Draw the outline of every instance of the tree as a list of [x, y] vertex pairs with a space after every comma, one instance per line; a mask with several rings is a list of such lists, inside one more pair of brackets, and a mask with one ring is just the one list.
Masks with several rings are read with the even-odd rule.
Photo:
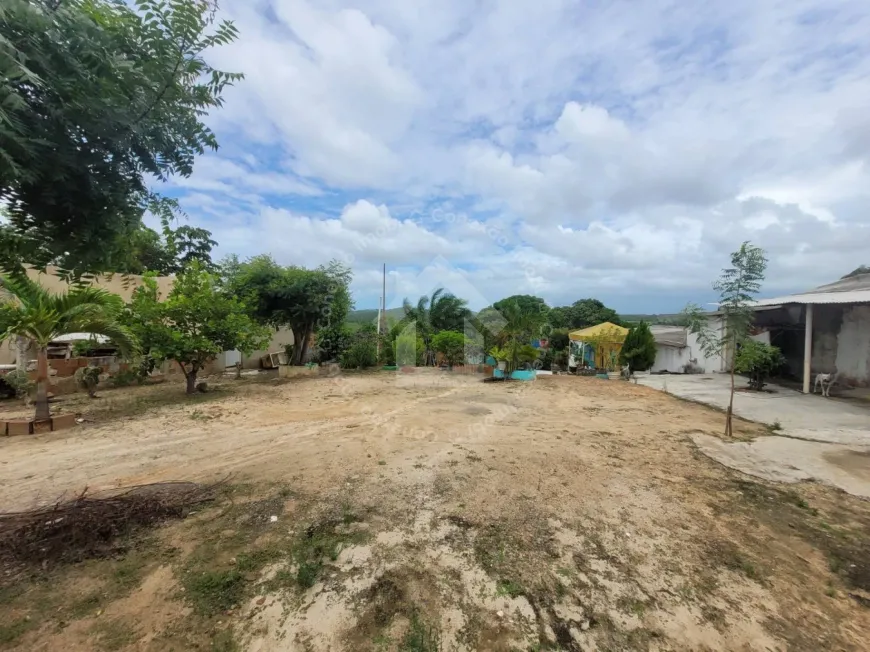
[[457, 364], [461, 364], [464, 360], [465, 356], [465, 347], [466, 343], [464, 334], [462, 332], [448, 331], [441, 331], [433, 336], [432, 341], [433, 349], [437, 352], [442, 354], [447, 363], [450, 368]]
[[639, 370], [644, 371], [650, 369], [655, 361], [657, 352], [655, 339], [648, 325], [644, 320], [630, 330], [623, 343], [620, 353], [620, 364], [629, 366], [630, 375]]
[[430, 303], [431, 323], [434, 332], [445, 331], [463, 332], [465, 324], [471, 313], [467, 306], [467, 301], [459, 298], [448, 292], [444, 292], [443, 288], [439, 288], [432, 295]]
[[549, 312], [548, 319], [550, 324], [556, 329], [568, 329], [572, 327], [570, 307], [554, 307]]
[[173, 175], [190, 176], [196, 155], [217, 147], [216, 137], [203, 121], [209, 110], [221, 106], [223, 90], [243, 75], [216, 70], [207, 63], [203, 53], [237, 38], [237, 30], [230, 21], [216, 22], [216, 3], [199, 0], [134, 0], [130, 3], [113, 0], [8, 0], [0, 6], [0, 71], [5, 82], [0, 87], [0, 201], [7, 203], [11, 229], [2, 233], [5, 252], [38, 265], [54, 262], [78, 270], [101, 271], [118, 252], [112, 249], [138, 228], [146, 209], [166, 219], [177, 209], [175, 201], [159, 197], [149, 188], [155, 179], [163, 182]]
[[739, 373], [749, 374], [749, 388], [761, 391], [765, 384], [765, 380], [774, 373], [784, 364], [785, 360], [778, 347], [753, 340], [747, 339], [740, 346], [735, 357], [735, 370]]
[[732, 433], [733, 402], [735, 389], [736, 353], [740, 345], [748, 340], [754, 316], [753, 307], [754, 296], [759, 292], [767, 264], [764, 250], [745, 241], [738, 250], [731, 254], [731, 267], [725, 268], [713, 287], [719, 294], [719, 312], [724, 322], [722, 330], [717, 331], [710, 328], [707, 315], [698, 306], [690, 304], [684, 312], [689, 325], [689, 330], [697, 335], [700, 346], [706, 355], [730, 355], [731, 361], [730, 366], [731, 384], [729, 404], [726, 413], [725, 436], [730, 437]]
[[376, 365], [378, 361], [377, 356], [377, 334], [376, 330], [373, 326], [369, 325], [360, 329], [351, 335], [350, 342], [347, 348], [341, 353], [340, 360], [340, 364], [342, 368], [358, 369], [365, 369]]
[[569, 343], [568, 328], [561, 328], [552, 331], [549, 338], [549, 347], [551, 350], [558, 351], [567, 349]]
[[618, 315], [615, 310], [607, 307], [600, 301], [596, 299], [588, 298], [574, 302], [569, 310], [571, 321], [571, 327], [579, 329], [585, 328], [607, 322], [613, 323], [617, 325], [621, 325]]
[[417, 336], [421, 338], [423, 342], [424, 351], [423, 360], [423, 366], [434, 365], [434, 353], [432, 347], [431, 340], [433, 333], [433, 328], [431, 320], [430, 300], [428, 296], [424, 295], [419, 298], [417, 305], [412, 305], [406, 297], [403, 301], [403, 308], [405, 316], [401, 323], [403, 327], [410, 322], [415, 322]]
[[137, 343], [134, 335], [120, 323], [118, 317], [124, 305], [120, 297], [104, 290], [85, 285], [74, 285], [66, 292], [53, 294], [28, 277], [23, 268], [10, 268], [0, 278], [3, 289], [11, 296], [0, 305], [0, 341], [13, 337], [23, 337], [33, 343], [37, 351], [37, 366], [35, 420], [43, 420], [51, 418], [47, 394], [49, 376], [47, 350], [48, 344], [62, 335], [84, 332], [108, 337], [123, 355], [129, 355], [136, 349]]
[[546, 321], [550, 310], [543, 298], [530, 295], [512, 295], [493, 304], [493, 308], [502, 314], [508, 305], [517, 305], [520, 311], [530, 316], [536, 323], [540, 324]]
[[349, 288], [351, 273], [345, 266], [337, 262], [311, 270], [299, 267], [281, 267], [268, 254], [255, 257], [244, 263], [236, 263], [230, 266], [224, 265], [224, 282], [229, 292], [241, 298], [250, 308], [255, 318], [261, 323], [276, 328], [287, 325], [292, 329], [295, 343], [292, 364], [302, 364], [305, 360], [311, 336], [319, 326], [334, 325], [337, 329], [342, 325], [351, 304]]
[[247, 353], [266, 346], [269, 339], [268, 329], [258, 324], [250, 317], [243, 302], [220, 287], [217, 277], [194, 263], [177, 277], [165, 301], [161, 302], [154, 277], [145, 277], [143, 285], [135, 290], [133, 298], [125, 313], [125, 321], [142, 342], [144, 353], [156, 362], [167, 359], [177, 362], [185, 377], [187, 394], [195, 392], [198, 373], [221, 353], [228, 350], [237, 350]]
[[615, 310], [607, 307], [597, 299], [588, 298], [576, 301], [570, 306], [566, 306], [554, 308], [549, 311], [549, 322], [555, 328], [581, 329], [607, 322], [622, 325], [619, 317]]
[[129, 274], [143, 274], [150, 271], [162, 276], [180, 273], [193, 261], [199, 262], [201, 267], [209, 271], [215, 271], [216, 267], [211, 258], [211, 251], [218, 243], [211, 238], [211, 232], [203, 228], [183, 225], [174, 230], [166, 226], [162, 235], [153, 229], [141, 225], [130, 235], [123, 238], [126, 242], [121, 248], [118, 259], [110, 262], [107, 269], [114, 272]]

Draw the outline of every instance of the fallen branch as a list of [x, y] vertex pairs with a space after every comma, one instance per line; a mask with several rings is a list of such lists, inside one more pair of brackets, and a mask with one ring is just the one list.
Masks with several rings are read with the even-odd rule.
[[89, 496], [87, 488], [73, 499], [60, 500], [53, 505], [19, 512], [0, 513], [0, 561], [5, 567], [32, 564], [46, 565], [81, 561], [88, 558], [108, 556], [119, 552], [118, 539], [141, 528], [155, 525], [169, 519], [186, 517], [194, 507], [213, 500], [218, 487], [226, 482], [222, 481], [208, 485], [185, 482], [156, 483], [131, 487], [102, 496]]

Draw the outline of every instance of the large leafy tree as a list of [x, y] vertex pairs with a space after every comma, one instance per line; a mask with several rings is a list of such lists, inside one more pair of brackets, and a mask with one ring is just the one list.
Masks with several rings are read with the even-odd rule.
[[508, 305], [515, 305], [519, 310], [527, 315], [537, 323], [540, 324], [544, 323], [547, 319], [550, 309], [542, 298], [531, 295], [512, 295], [493, 304], [493, 308], [499, 312], [503, 312]]
[[196, 156], [218, 146], [215, 136], [202, 120], [210, 109], [221, 106], [223, 90], [242, 75], [215, 70], [204, 58], [208, 49], [231, 42], [238, 33], [230, 21], [216, 21], [216, 3], [197, 0], [7, 0], [0, 5], [0, 71], [5, 81], [0, 87], [0, 199], [7, 204], [10, 226], [1, 235], [6, 254], [40, 265], [52, 262], [80, 270], [107, 270], [125, 236], [136, 231], [146, 209], [168, 220], [175, 208], [175, 202], [157, 196], [148, 188], [155, 178], [162, 181], [174, 175], [190, 176]]
[[572, 305], [553, 308], [549, 313], [549, 322], [555, 328], [581, 329], [607, 322], [620, 325], [619, 317], [616, 311], [604, 305], [600, 300], [588, 298], [576, 301]]
[[745, 241], [738, 250], [731, 254], [731, 266], [723, 270], [718, 280], [712, 286], [719, 294], [719, 313], [724, 321], [724, 329], [714, 329], [710, 327], [709, 316], [697, 306], [690, 304], [684, 312], [690, 331], [697, 334], [699, 343], [707, 356], [725, 355], [730, 357], [731, 392], [726, 417], [725, 435], [730, 437], [732, 433], [733, 402], [735, 389], [736, 353], [741, 345], [749, 340], [750, 331], [754, 318], [753, 304], [755, 296], [760, 290], [767, 264], [764, 250]]
[[300, 267], [284, 267], [278, 264], [268, 255], [261, 255], [243, 263], [230, 260], [224, 266], [227, 289], [250, 305], [256, 320], [275, 328], [288, 325], [293, 331], [295, 344], [292, 364], [301, 364], [305, 359], [311, 337], [318, 327], [333, 325], [341, 327], [352, 304], [349, 291], [350, 271], [344, 266], [337, 262], [311, 270]]
[[50, 410], [47, 396], [48, 384], [48, 366], [47, 347], [50, 342], [65, 334], [76, 333], [88, 333], [107, 336], [125, 356], [131, 354], [137, 345], [135, 336], [121, 324], [119, 317], [124, 302], [116, 295], [101, 289], [85, 285], [74, 285], [67, 292], [56, 294], [50, 292], [28, 277], [22, 268], [10, 268], [0, 278], [6, 296], [0, 304], [0, 340], [16, 337], [25, 338], [37, 348], [37, 380], [35, 418], [41, 420], [50, 418]]
[[195, 392], [198, 373], [221, 353], [230, 350], [238, 350], [247, 353], [267, 346], [269, 331], [250, 317], [244, 303], [221, 287], [218, 278], [195, 262], [177, 277], [165, 301], [161, 301], [154, 277], [146, 277], [143, 286], [137, 288], [125, 315], [125, 321], [142, 342], [144, 351], [154, 362], [166, 359], [175, 361], [185, 375], [187, 393]]

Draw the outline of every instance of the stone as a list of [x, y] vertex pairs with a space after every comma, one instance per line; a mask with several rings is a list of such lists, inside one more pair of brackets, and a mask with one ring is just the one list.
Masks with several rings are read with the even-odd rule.
[[51, 430], [54, 431], [73, 427], [77, 422], [75, 415], [71, 413], [69, 414], [63, 414], [52, 417], [51, 424]]
[[50, 419], [38, 420], [40, 421], [34, 420], [32, 423], [32, 429], [34, 434], [42, 434], [51, 432], [52, 428], [52, 420]]
[[32, 433], [32, 424], [31, 420], [15, 420], [7, 422], [7, 434], [11, 436], [18, 435], [26, 435]]

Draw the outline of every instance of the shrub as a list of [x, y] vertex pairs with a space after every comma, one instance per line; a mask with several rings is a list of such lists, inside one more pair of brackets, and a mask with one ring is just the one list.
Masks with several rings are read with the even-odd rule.
[[335, 361], [340, 359], [342, 355], [352, 342], [353, 334], [348, 327], [342, 324], [337, 326], [331, 326], [320, 330], [317, 334], [317, 344], [318, 348], [317, 361], [322, 363]]
[[735, 372], [749, 375], [749, 388], [762, 391], [766, 378], [775, 373], [785, 362], [779, 348], [763, 343], [752, 340], [746, 340], [739, 347], [735, 360]]
[[465, 356], [465, 337], [463, 333], [452, 331], [441, 331], [433, 336], [432, 341], [432, 346], [435, 351], [441, 353], [449, 366], [452, 368], [455, 364], [461, 364]]
[[75, 379], [78, 386], [86, 391], [91, 398], [95, 398], [95, 390], [99, 382], [99, 377], [102, 370], [98, 367], [80, 367], [75, 372]]
[[342, 368], [351, 369], [362, 369], [374, 366], [378, 363], [377, 354], [376, 334], [366, 331], [360, 330], [351, 339], [351, 343], [341, 355], [339, 360]]
[[24, 398], [30, 394], [36, 384], [29, 379], [27, 373], [14, 370], [0, 377], [0, 385], [2, 385], [0, 391], [10, 398]]
[[647, 322], [642, 321], [636, 326], [631, 328], [624, 341], [619, 357], [620, 364], [629, 366], [630, 372], [647, 370], [654, 365], [657, 352], [655, 340]]

